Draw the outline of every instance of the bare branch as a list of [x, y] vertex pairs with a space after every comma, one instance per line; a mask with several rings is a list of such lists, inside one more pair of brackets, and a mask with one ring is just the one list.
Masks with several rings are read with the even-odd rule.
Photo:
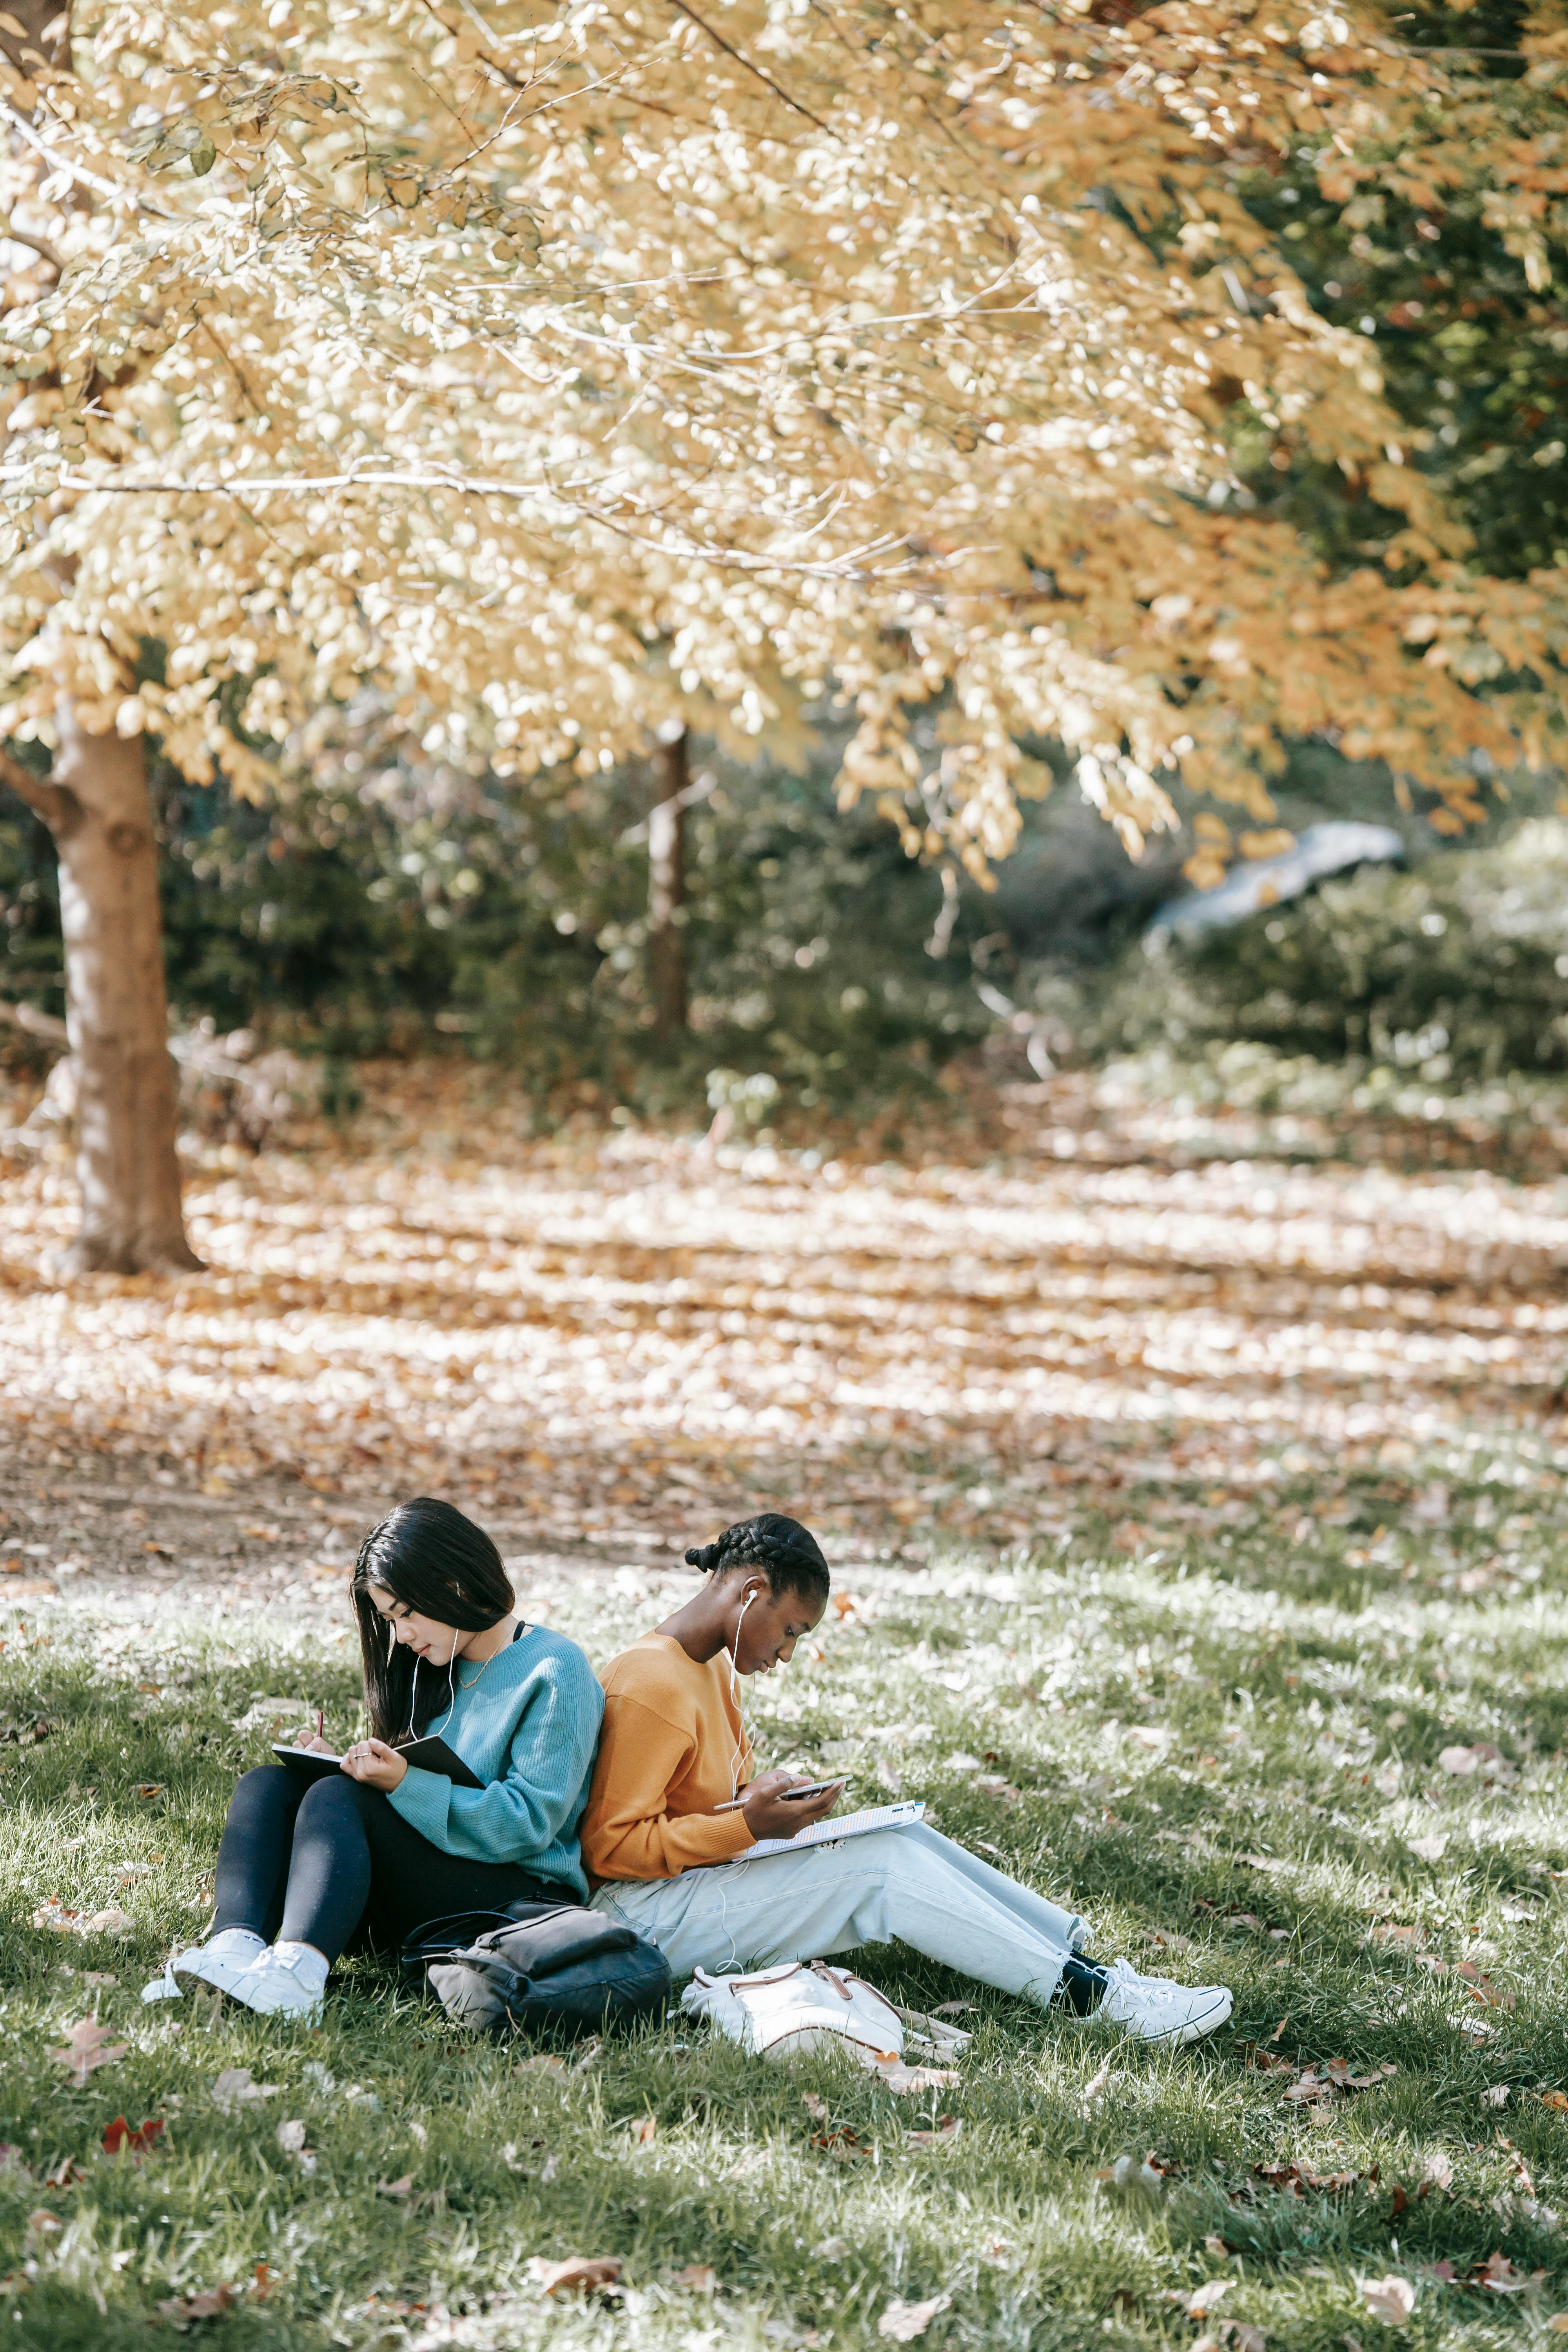
[[64, 1022], [45, 1013], [29, 1004], [0, 999], [0, 1022], [7, 1023], [56, 1045], [67, 1047], [69, 1042], [67, 1025]]
[[109, 200], [164, 220], [177, 220], [180, 216], [141, 198], [132, 188], [123, 187], [79, 167], [41, 138], [24, 116], [0, 99], [0, 117], [58, 171], [65, 173], [79, 184]]
[[64, 265], [60, 256], [47, 239], [18, 227], [14, 223], [8, 222], [0, 230], [0, 239], [33, 250], [59, 273], [63, 273]]
[[9, 752], [0, 746], [0, 785], [7, 787], [38, 816], [58, 838], [69, 834], [81, 820], [81, 805], [71, 789], [37, 777]]
[[801, 102], [794, 98], [713, 28], [686, 0], [670, 0], [670, 5], [705, 33], [713, 43], [772, 91], [784, 103], [831, 136], [830, 128]]

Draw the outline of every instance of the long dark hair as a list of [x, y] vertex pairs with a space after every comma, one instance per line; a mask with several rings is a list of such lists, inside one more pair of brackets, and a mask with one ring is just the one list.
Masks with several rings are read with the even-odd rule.
[[486, 1631], [513, 1610], [515, 1592], [492, 1538], [452, 1506], [423, 1496], [399, 1505], [372, 1530], [361, 1546], [350, 1587], [361, 1638], [365, 1700], [374, 1736], [389, 1743], [423, 1728], [449, 1696], [447, 1681], [430, 1671], [420, 1688], [417, 1659], [394, 1639], [391, 1627], [372, 1599], [372, 1587], [418, 1614], [467, 1632]]
[[721, 1576], [735, 1569], [758, 1568], [763, 1574], [774, 1596], [792, 1591], [825, 1604], [831, 1588], [828, 1564], [816, 1540], [801, 1522], [782, 1514], [766, 1513], [728, 1527], [712, 1544], [687, 1549], [686, 1562], [710, 1575]]

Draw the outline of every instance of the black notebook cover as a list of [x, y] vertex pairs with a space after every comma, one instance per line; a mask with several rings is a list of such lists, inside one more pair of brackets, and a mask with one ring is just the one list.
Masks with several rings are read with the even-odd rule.
[[[426, 1737], [407, 1742], [391, 1743], [410, 1765], [445, 1776], [457, 1787], [479, 1790], [486, 1786], [447, 1744], [439, 1737]], [[274, 1742], [274, 1753], [281, 1761], [312, 1780], [341, 1770], [341, 1757]]]

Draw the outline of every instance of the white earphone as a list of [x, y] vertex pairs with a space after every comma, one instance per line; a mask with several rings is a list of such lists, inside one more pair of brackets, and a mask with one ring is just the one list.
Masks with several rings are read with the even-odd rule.
[[740, 1633], [745, 1613], [761, 1591], [762, 1586], [753, 1586], [746, 1594], [736, 1620], [733, 1638], [728, 1645], [729, 1669], [731, 1695], [741, 1727], [741, 1738], [731, 1759], [731, 1801], [739, 1796], [740, 1773], [752, 1755], [752, 1743], [744, 1721], [736, 1664]]
[[[411, 1710], [406, 1738], [413, 1738], [416, 1701], [417, 1675], [420, 1661], [416, 1654], [411, 1681]], [[456, 1654], [455, 1649], [449, 1664], [449, 1704], [447, 1713], [439, 1729], [444, 1730], [455, 1708], [455, 1668]], [[393, 1642], [395, 1647], [396, 1638], [394, 1633]]]

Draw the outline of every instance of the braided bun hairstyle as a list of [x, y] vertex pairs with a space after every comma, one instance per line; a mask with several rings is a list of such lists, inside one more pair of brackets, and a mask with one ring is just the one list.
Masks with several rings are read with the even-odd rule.
[[721, 1575], [736, 1569], [761, 1569], [773, 1594], [793, 1591], [826, 1603], [831, 1587], [828, 1564], [816, 1540], [799, 1521], [783, 1515], [767, 1513], [728, 1527], [713, 1543], [687, 1549], [685, 1561], [707, 1575]]

